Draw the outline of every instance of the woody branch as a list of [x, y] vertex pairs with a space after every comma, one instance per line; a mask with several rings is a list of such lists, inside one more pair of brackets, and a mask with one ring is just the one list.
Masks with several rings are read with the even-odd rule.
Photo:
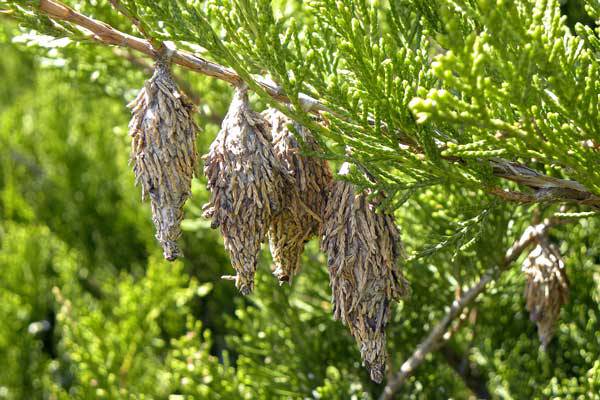
[[454, 331], [448, 329], [453, 321], [459, 316], [467, 306], [477, 299], [479, 295], [485, 291], [488, 284], [498, 278], [502, 272], [506, 271], [511, 264], [518, 259], [525, 249], [537, 239], [544, 236], [550, 227], [555, 225], [568, 222], [568, 220], [557, 218], [551, 218], [527, 228], [522, 235], [507, 251], [498, 266], [486, 271], [475, 285], [462, 294], [460, 298], [454, 301], [446, 314], [430, 332], [424, 340], [420, 343], [412, 354], [401, 366], [398, 372], [389, 379], [379, 399], [384, 400], [390, 400], [407, 380], [424, 361], [427, 355], [435, 351], [442, 345], [449, 340]]

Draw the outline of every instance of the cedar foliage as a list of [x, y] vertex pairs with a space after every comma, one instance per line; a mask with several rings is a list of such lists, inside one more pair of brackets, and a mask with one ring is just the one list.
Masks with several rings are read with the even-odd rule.
[[[122, 31], [160, 43], [165, 40], [235, 70], [251, 91], [250, 104], [258, 111], [271, 105], [312, 133], [320, 151], [300, 145], [304, 156], [329, 160], [333, 167], [349, 161], [360, 173], [334, 177], [379, 200], [378, 212], [394, 216], [409, 256], [402, 269], [411, 285], [412, 296], [389, 311], [387, 351], [395, 371], [459, 294], [497, 261], [532, 220], [534, 210], [546, 217], [556, 212], [566, 197], [581, 199], [570, 204], [571, 211], [589, 211], [589, 198], [567, 188], [555, 189], [502, 179], [517, 164], [553, 179], [574, 180], [599, 197], [600, 3], [596, 0], [434, 0], [345, 1], [315, 0], [304, 2], [219, 0], [201, 1], [121, 0], [119, 14], [108, 3], [70, 0], [67, 4]], [[0, 398], [118, 398], [187, 395], [197, 398], [376, 398], [382, 392], [361, 366], [359, 350], [341, 323], [332, 320], [327, 260], [314, 241], [306, 246], [293, 286], [280, 286], [264, 272], [270, 262], [268, 253], [258, 254], [255, 293], [242, 300], [220, 276], [231, 269], [217, 233], [201, 217], [201, 204], [210, 200], [204, 177], [192, 180], [192, 201], [186, 205], [181, 246], [186, 258], [173, 264], [164, 263], [155, 242], [149, 207], [141, 207], [128, 166], [127, 104], [151, 74], [152, 61], [129, 50], [99, 45], [76, 26], [39, 14], [40, 0], [0, 1], [0, 74], [3, 78], [0, 94], [0, 271], [0, 363]], [[543, 352], [523, 296], [525, 280], [517, 262], [473, 306], [461, 329], [412, 376], [398, 395], [407, 398], [466, 398], [474, 393], [496, 398], [595, 398], [600, 391], [600, 343], [598, 336], [600, 291], [598, 218], [590, 217], [577, 224], [553, 227], [549, 240], [559, 249], [570, 283], [570, 301], [563, 305], [554, 338]], [[201, 102], [196, 121], [203, 129], [196, 142], [200, 153], [207, 153], [233, 95], [225, 83], [175, 67], [177, 85]], [[290, 100], [289, 107], [273, 100], [259, 83], [258, 74], [278, 84]], [[319, 100], [329, 111], [313, 115], [303, 107], [301, 92]], [[527, 203], [512, 202], [517, 192]]]

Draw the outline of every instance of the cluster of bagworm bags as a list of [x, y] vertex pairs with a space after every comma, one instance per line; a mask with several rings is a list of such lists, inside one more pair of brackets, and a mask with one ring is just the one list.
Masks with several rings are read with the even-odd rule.
[[303, 155], [302, 151], [319, 152], [319, 147], [310, 131], [294, 122], [278, 110], [270, 109], [262, 113], [262, 120], [249, 109], [245, 92], [238, 89], [221, 129], [207, 156], [205, 171], [212, 194], [211, 201], [205, 207], [207, 217], [213, 218], [213, 226], [221, 226], [226, 248], [230, 252], [238, 286], [245, 295], [251, 290], [258, 254], [268, 225], [267, 236], [274, 262], [273, 273], [280, 282], [290, 282], [300, 269], [301, 257], [306, 241], [316, 236], [321, 238], [321, 248], [327, 253], [334, 313], [334, 317], [347, 325], [358, 344], [363, 362], [370, 372], [372, 379], [379, 382], [383, 379], [387, 357], [385, 337], [385, 327], [390, 317], [392, 303], [409, 293], [408, 284], [398, 266], [402, 250], [399, 233], [391, 215], [375, 212], [376, 204], [368, 200], [368, 193], [356, 190], [353, 184], [343, 181], [334, 182], [327, 161]]
[[[359, 346], [364, 365], [369, 369], [372, 380], [382, 381], [386, 362], [385, 327], [390, 317], [391, 304], [410, 291], [398, 265], [402, 247], [398, 231], [391, 215], [375, 212], [376, 204], [368, 199], [368, 194], [345, 181], [334, 181], [327, 161], [317, 157], [307, 156], [302, 152], [318, 153], [320, 149], [311, 132], [275, 109], [269, 109], [260, 114], [250, 109], [246, 87], [237, 88], [220, 130], [204, 159], [204, 170], [211, 195], [210, 200], [203, 208], [205, 217], [212, 219], [212, 228], [219, 228], [236, 274], [233, 278], [239, 291], [244, 295], [252, 293], [261, 244], [268, 239], [274, 263], [272, 271], [280, 283], [289, 282], [300, 270], [305, 243], [313, 237], [320, 237], [322, 250], [327, 252], [334, 316], [347, 325]], [[190, 194], [191, 179], [197, 168], [195, 137], [197, 130], [192, 118], [194, 108], [179, 91], [171, 75], [168, 63], [158, 60], [154, 74], [130, 105], [133, 114], [130, 126], [132, 141], [132, 158], [137, 183], [142, 184], [142, 198], [150, 197], [157, 239], [163, 247], [165, 258], [173, 261], [179, 254], [176, 242], [179, 236], [184, 204]]]
[[569, 291], [569, 286], [563, 261], [557, 249], [551, 244], [543, 242], [535, 247], [524, 261], [522, 268], [527, 280], [525, 290], [526, 307], [530, 314], [530, 319], [536, 323], [540, 340], [543, 348], [547, 347], [554, 335], [561, 308], [568, 301]]
[[150, 198], [153, 222], [156, 229], [156, 237], [162, 246], [165, 258], [172, 261], [180, 255], [176, 240], [181, 236], [180, 224], [183, 218], [183, 207], [191, 192], [191, 180], [197, 168], [196, 134], [198, 129], [193, 120], [194, 107], [178, 88], [171, 74], [168, 61], [159, 60], [156, 64], [153, 76], [147, 81], [137, 96], [129, 105], [133, 114], [128, 128], [132, 140], [131, 155], [136, 181], [142, 187], [142, 200]]

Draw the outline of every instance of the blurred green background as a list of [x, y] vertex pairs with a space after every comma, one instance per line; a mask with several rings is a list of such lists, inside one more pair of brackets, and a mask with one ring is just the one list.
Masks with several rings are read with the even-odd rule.
[[[199, 215], [207, 196], [203, 177], [194, 181], [192, 201], [188, 201], [182, 246], [185, 258], [172, 264], [163, 261], [155, 238], [148, 204], [142, 204], [128, 163], [127, 104], [148, 76], [149, 61], [89, 44], [66, 46], [56, 42], [29, 41], [12, 22], [0, 22], [0, 399], [129, 398], [269, 399], [273, 398], [376, 399], [383, 387], [370, 382], [355, 344], [344, 326], [332, 320], [325, 258], [311, 241], [303, 260], [303, 271], [292, 286], [279, 286], [270, 274], [267, 251], [261, 260], [255, 293], [244, 299], [229, 282], [219, 278], [232, 272], [220, 238]], [[571, 281], [571, 300], [563, 312], [558, 334], [547, 352], [540, 352], [535, 326], [528, 319], [522, 296], [524, 279], [515, 267], [472, 308], [466, 326], [440, 351], [429, 358], [401, 391], [398, 398], [432, 399], [489, 397], [507, 399], [544, 398], [599, 398], [600, 386], [600, 242], [597, 219], [554, 233], [553, 241], [569, 238], [570, 247], [562, 247]], [[453, 247], [413, 261], [405, 267], [414, 295], [396, 308], [389, 329], [390, 368], [398, 367], [443, 313], [459, 286], [469, 284], [494, 261], [523, 228], [510, 222], [520, 210], [497, 203], [476, 245], [458, 255]], [[460, 187], [449, 186], [438, 192], [425, 191], [406, 203], [397, 216], [408, 251], [422, 250], [457, 228], [455, 222], [474, 217]], [[175, 73], [199, 105], [199, 151], [205, 153], [225, 112], [231, 91], [226, 85], [177, 69]], [[570, 21], [579, 18], [577, 8], [564, 3]]]

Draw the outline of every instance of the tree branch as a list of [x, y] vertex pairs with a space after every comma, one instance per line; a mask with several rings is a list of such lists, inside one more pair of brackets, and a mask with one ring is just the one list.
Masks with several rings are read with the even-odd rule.
[[533, 194], [525, 194], [517, 192], [507, 192], [499, 190], [493, 190], [492, 193], [501, 197], [515, 201], [528, 203], [533, 202], [553, 202], [560, 201], [580, 204], [600, 208], [600, 198], [592, 193], [583, 185], [576, 181], [556, 178], [544, 175], [526, 166], [502, 159], [496, 158], [487, 161], [491, 164], [495, 176], [505, 179], [513, 181], [519, 184], [527, 186], [533, 189]]
[[459, 316], [465, 307], [472, 303], [485, 289], [487, 284], [494, 280], [511, 265], [536, 238], [544, 235], [551, 226], [565, 222], [559, 219], [548, 219], [541, 223], [528, 227], [521, 236], [508, 250], [497, 268], [492, 268], [485, 272], [477, 283], [463, 294], [460, 299], [453, 301], [449, 311], [418, 346], [411, 356], [404, 362], [397, 373], [390, 378], [379, 400], [390, 400], [399, 389], [423, 362], [428, 354], [436, 350], [443, 344], [448, 341], [453, 332], [447, 330], [453, 320]]
[[[575, 203], [600, 209], [600, 198], [578, 182], [550, 177], [533, 170], [523, 165], [501, 159], [485, 160], [492, 166], [494, 175], [504, 179], [513, 181], [533, 189], [533, 195], [516, 192], [505, 192], [500, 189], [493, 189], [488, 192], [506, 200], [524, 203], [537, 202], [566, 202]], [[130, 48], [145, 54], [153, 58], [157, 58], [158, 52], [150, 41], [120, 31], [103, 22], [88, 17], [77, 12], [56, 0], [40, 0], [39, 10], [51, 18], [68, 22], [81, 27], [92, 33], [92, 39], [104, 44]], [[216, 78], [237, 86], [242, 83], [242, 79], [234, 70], [182, 50], [176, 50], [171, 58], [173, 62], [184, 67], [202, 74]], [[282, 88], [274, 83], [258, 76], [255, 81], [275, 100], [284, 103], [290, 103], [290, 99], [285, 94]], [[299, 94], [299, 101], [304, 110], [315, 113], [321, 111], [336, 114], [321, 102], [304, 94]], [[407, 145], [417, 152], [423, 152], [415, 144], [409, 135], [402, 133], [401, 145]], [[116, 0], [111, 1], [118, 9], [122, 9]], [[456, 161], [461, 161], [455, 157], [450, 159]]]
[[[103, 22], [88, 17], [77, 12], [58, 1], [52, 0], [40, 0], [39, 10], [52, 18], [68, 22], [86, 29], [92, 33], [94, 39], [104, 44], [131, 48], [154, 58], [158, 57], [158, 52], [149, 41], [120, 31]], [[240, 76], [233, 70], [185, 51], [175, 50], [171, 58], [172, 62], [194, 71], [222, 80], [237, 86], [243, 82]], [[280, 102], [289, 103], [289, 99], [284, 93], [282, 88], [260, 77], [257, 82], [272, 98]], [[300, 93], [299, 100], [304, 109], [308, 111], [331, 111], [317, 100]]]

